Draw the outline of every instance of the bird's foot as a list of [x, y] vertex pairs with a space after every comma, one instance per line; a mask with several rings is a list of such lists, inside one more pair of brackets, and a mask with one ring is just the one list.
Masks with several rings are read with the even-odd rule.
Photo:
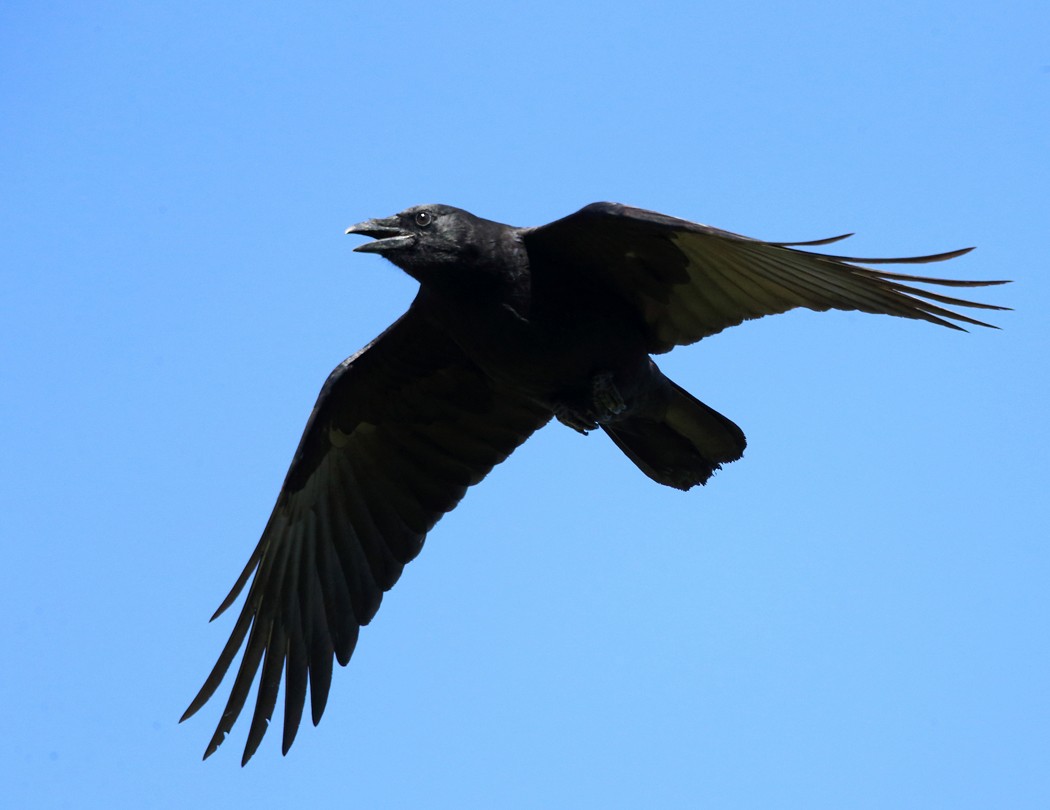
[[613, 381], [613, 375], [610, 371], [593, 376], [592, 382], [592, 400], [597, 422], [607, 421], [623, 413], [626, 408], [626, 404], [621, 394]]
[[586, 414], [576, 410], [569, 406], [564, 404], [559, 404], [554, 409], [554, 416], [558, 421], [583, 435], [587, 435], [589, 431], [597, 429], [598, 425], [596, 421], [591, 418]]
[[625, 411], [627, 405], [614, 382], [612, 372], [597, 374], [592, 378], [590, 396], [586, 407], [582, 409], [565, 402], [558, 403], [554, 409], [554, 414], [558, 421], [584, 435], [598, 427], [601, 423], [610, 421]]

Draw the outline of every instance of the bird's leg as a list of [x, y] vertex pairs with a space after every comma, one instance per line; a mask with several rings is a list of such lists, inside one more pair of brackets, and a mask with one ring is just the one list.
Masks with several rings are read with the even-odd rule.
[[557, 402], [554, 407], [554, 414], [558, 421], [584, 435], [598, 427], [600, 423], [609, 421], [623, 412], [626, 408], [626, 404], [620, 392], [616, 386], [611, 372], [598, 373], [592, 378], [589, 401], [582, 409], [575, 403], [565, 401]]
[[616, 386], [611, 372], [604, 372], [594, 376], [592, 380], [592, 400], [597, 422], [607, 421], [620, 414], [626, 409], [626, 404], [619, 390]]

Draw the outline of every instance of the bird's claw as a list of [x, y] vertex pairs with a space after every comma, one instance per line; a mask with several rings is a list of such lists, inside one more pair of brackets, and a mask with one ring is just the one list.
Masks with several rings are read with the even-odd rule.
[[594, 420], [566, 405], [562, 404], [555, 407], [554, 412], [555, 418], [564, 425], [578, 432], [583, 435], [587, 435], [589, 431], [597, 429], [598, 425]]
[[591, 382], [590, 401], [584, 410], [563, 402], [555, 405], [554, 414], [558, 421], [584, 435], [597, 428], [600, 424], [611, 420], [625, 411], [626, 404], [614, 382], [612, 373], [607, 372], [594, 375]]

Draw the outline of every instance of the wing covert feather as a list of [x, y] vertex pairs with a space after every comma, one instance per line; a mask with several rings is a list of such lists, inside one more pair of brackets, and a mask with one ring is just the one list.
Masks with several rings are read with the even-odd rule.
[[862, 266], [866, 264], [901, 264], [943, 261], [965, 254], [969, 249], [905, 258], [860, 258], [827, 255], [801, 249], [840, 241], [851, 234], [805, 242], [766, 242], [653, 212], [612, 203], [595, 203], [549, 225], [521, 230], [534, 273], [581, 273], [593, 284], [604, 286], [634, 305], [650, 332], [650, 351], [659, 352], [697, 341], [744, 321], [799, 308], [853, 310], [924, 320], [959, 330], [959, 323], [991, 326], [948, 307], [1002, 310], [1007, 308], [956, 298], [913, 286], [919, 284], [953, 287], [976, 287], [1007, 283], [1003, 281], [972, 281], [900, 274]]

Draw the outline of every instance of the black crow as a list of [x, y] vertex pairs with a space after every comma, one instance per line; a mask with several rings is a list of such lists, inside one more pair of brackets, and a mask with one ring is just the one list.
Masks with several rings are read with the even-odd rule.
[[583, 434], [600, 427], [641, 471], [659, 483], [684, 490], [705, 482], [721, 465], [740, 458], [746, 445], [742, 430], [664, 376], [650, 357], [752, 319], [797, 308], [855, 310], [923, 320], [961, 330], [957, 323], [988, 325], [945, 307], [1003, 308], [941, 295], [912, 286], [977, 287], [1004, 281], [959, 281], [899, 274], [861, 266], [934, 262], [957, 257], [970, 249], [910, 258], [863, 259], [817, 254], [801, 248], [832, 243], [846, 237], [794, 243], [765, 242], [645, 210], [598, 202], [552, 224], [531, 228], [509, 227], [445, 205], [425, 205], [353, 226], [346, 232], [374, 238], [354, 250], [382, 255], [420, 282], [419, 292], [406, 313], [374, 341], [339, 365], [323, 385], [262, 537], [237, 581], [214, 615], [222, 614], [253, 579], [234, 629], [214, 668], [182, 719], [192, 715], [213, 695], [247, 637], [232, 691], [204, 757], [216, 751], [242, 710], [260, 665], [261, 679], [242, 764], [256, 751], [272, 715], [284, 671], [285, 689], [283, 752], [294, 742], [309, 686], [313, 723], [320, 721], [329, 691], [333, 660], [348, 664], [362, 626], [368, 623], [435, 523], [496, 465], [553, 417]]

